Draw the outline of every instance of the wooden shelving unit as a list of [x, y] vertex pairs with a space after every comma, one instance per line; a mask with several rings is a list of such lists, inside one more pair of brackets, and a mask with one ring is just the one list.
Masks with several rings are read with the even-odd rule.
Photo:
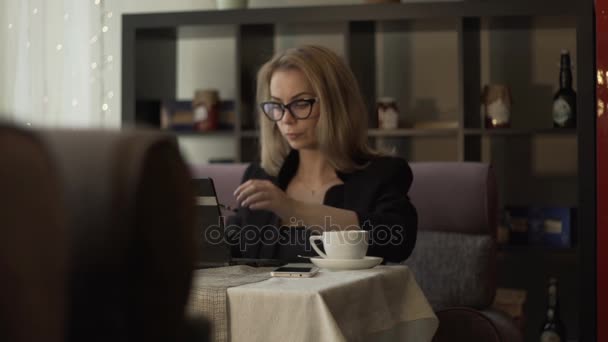
[[553, 128], [537, 129], [533, 128], [525, 129], [501, 128], [495, 129], [464, 129], [464, 134], [470, 136], [523, 136], [546, 135], [576, 135], [577, 133], [576, 129], [559, 129]]

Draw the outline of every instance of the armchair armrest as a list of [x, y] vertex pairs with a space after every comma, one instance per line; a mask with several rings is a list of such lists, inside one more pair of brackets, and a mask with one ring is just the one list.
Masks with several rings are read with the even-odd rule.
[[478, 341], [483, 342], [487, 341], [506, 342], [523, 342], [523, 338], [522, 334], [516, 326], [514, 321], [505, 314], [495, 310], [478, 310], [466, 307], [455, 307], [442, 310], [435, 312], [440, 322], [438, 330], [433, 340], [434, 342], [453, 341]]

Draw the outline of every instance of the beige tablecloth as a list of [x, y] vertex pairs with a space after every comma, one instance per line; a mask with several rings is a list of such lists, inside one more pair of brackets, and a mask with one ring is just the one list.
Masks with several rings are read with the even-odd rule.
[[438, 326], [438, 321], [412, 274], [406, 266], [380, 266], [368, 270], [333, 272], [322, 270], [316, 277], [304, 279], [298, 278], [273, 278], [260, 282], [228, 288], [229, 315], [231, 342], [249, 341], [271, 342], [276, 341], [312, 341], [316, 342], [357, 341], [430, 341]]
[[232, 266], [226, 267], [207, 269], [195, 271], [193, 275], [193, 280], [187, 307], [187, 313], [190, 317], [197, 318], [203, 318], [211, 323], [211, 334], [213, 342], [223, 342], [230, 341], [229, 332], [227, 293], [227, 288], [261, 281], [270, 278], [270, 272], [273, 268], [256, 268], [248, 266]]

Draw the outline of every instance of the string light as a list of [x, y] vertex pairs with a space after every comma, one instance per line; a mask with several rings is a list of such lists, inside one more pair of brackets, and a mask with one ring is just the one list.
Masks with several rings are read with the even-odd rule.
[[[99, 43], [98, 54], [100, 55], [94, 58], [100, 62], [91, 61], [90, 68], [94, 71], [89, 79], [92, 84], [99, 81], [99, 94], [100, 98], [98, 104], [101, 104], [99, 108], [105, 113], [111, 112], [110, 108], [111, 104], [110, 100], [114, 98], [114, 92], [107, 90], [104, 78], [104, 72], [113, 70], [113, 54], [106, 55], [103, 38], [100, 40], [100, 34], [110, 32], [110, 26], [107, 22], [113, 18], [113, 12], [105, 10], [106, 1], [102, 0], [93, 0], [94, 5], [99, 7], [97, 14], [97, 18], [99, 18], [99, 26], [97, 26], [97, 33], [90, 38], [91, 45]], [[30, 50], [32, 43], [45, 47], [44, 35], [46, 27], [45, 19], [46, 15], [36, 20], [42, 20], [41, 24], [43, 37], [41, 42], [31, 40], [31, 35], [28, 28], [28, 39], [25, 39], [25, 47]], [[42, 7], [30, 7], [32, 16], [36, 16], [41, 15], [47, 11], [43, 1]], [[46, 88], [43, 88], [43, 97], [39, 98], [46, 109], [51, 99]], [[70, 20], [73, 13], [64, 11], [63, 14], [59, 13], [58, 19], [62, 18], [66, 22]], [[57, 52], [61, 52], [65, 49], [63, 43], [57, 42], [54, 46]], [[76, 107], [80, 105], [77, 97], [73, 97], [70, 102], [72, 107]], [[15, 30], [16, 24], [11, 22], [6, 24], [9, 30]], [[72, 75], [77, 74], [77, 70], [72, 69]], [[32, 122], [27, 122], [28, 127], [32, 125]], [[69, 44], [66, 40], [66, 48]], [[45, 79], [42, 83], [46, 83]], [[43, 74], [46, 74], [43, 69]]]
[[101, 39], [95, 39], [95, 42], [99, 41], [99, 61], [101, 61], [99, 69], [99, 103], [101, 103], [102, 117], [105, 118], [106, 114], [110, 112], [109, 108], [110, 106], [105, 98], [110, 99], [114, 96], [113, 91], [107, 92], [104, 76], [104, 73], [112, 70], [113, 55], [106, 55], [105, 46], [105, 35], [110, 29], [108, 22], [113, 16], [113, 12], [109, 11], [106, 11], [105, 6], [106, 2], [103, 0], [95, 0], [95, 4], [100, 7], [99, 26], [101, 29]]

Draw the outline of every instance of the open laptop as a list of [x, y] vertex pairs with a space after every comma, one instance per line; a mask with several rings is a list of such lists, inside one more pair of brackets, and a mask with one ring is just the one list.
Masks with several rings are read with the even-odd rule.
[[197, 245], [199, 256], [197, 263], [198, 268], [218, 267], [243, 264], [257, 266], [279, 266], [286, 263], [276, 259], [262, 259], [240, 258], [233, 258], [231, 254], [231, 248], [225, 238], [225, 228], [221, 210], [220, 203], [217, 198], [214, 184], [212, 178], [196, 178], [192, 180], [195, 188], [197, 211], [199, 228], [197, 230]]

